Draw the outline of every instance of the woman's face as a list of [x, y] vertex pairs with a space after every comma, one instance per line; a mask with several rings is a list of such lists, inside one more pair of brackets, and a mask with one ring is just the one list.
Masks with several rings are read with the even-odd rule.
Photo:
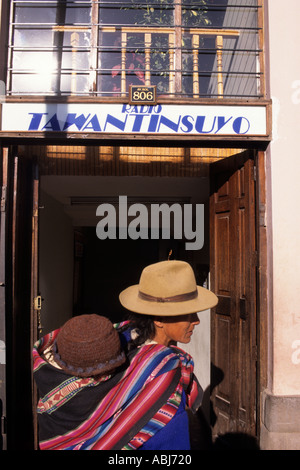
[[173, 342], [178, 342], [186, 344], [190, 342], [193, 333], [194, 327], [200, 323], [197, 313], [193, 313], [191, 314], [168, 317], [160, 317], [160, 319], [154, 321], [156, 332], [154, 339], [156, 341], [160, 344], [167, 346]]

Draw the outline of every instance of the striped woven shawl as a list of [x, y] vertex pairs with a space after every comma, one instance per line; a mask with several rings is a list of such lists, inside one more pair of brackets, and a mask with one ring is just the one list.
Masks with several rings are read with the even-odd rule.
[[52, 344], [58, 333], [59, 329], [45, 336], [34, 345], [33, 354], [33, 370], [40, 397], [37, 409], [39, 421], [40, 450], [77, 450], [101, 449], [106, 450], [137, 449], [142, 445], [173, 418], [181, 401], [183, 390], [186, 392], [187, 404], [192, 409], [200, 406], [201, 396], [201, 388], [193, 374], [193, 362], [190, 356], [178, 348], [169, 348], [156, 344], [145, 345], [129, 355], [127, 367], [115, 375], [102, 378], [82, 378], [71, 376], [51, 365], [43, 359], [42, 353]]

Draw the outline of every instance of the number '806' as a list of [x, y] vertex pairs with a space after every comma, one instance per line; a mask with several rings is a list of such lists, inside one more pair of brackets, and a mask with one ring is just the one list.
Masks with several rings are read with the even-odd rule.
[[154, 99], [154, 94], [152, 90], [146, 91], [142, 90], [142, 91], [135, 90], [133, 93], [132, 97], [134, 101], [153, 101]]

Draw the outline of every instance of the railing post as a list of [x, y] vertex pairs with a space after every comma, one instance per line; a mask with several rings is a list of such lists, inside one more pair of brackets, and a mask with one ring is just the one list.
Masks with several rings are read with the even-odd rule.
[[121, 96], [126, 96], [126, 59], [127, 39], [127, 33], [122, 31], [121, 40]]
[[146, 86], [150, 86], [151, 84], [150, 58], [151, 38], [151, 33], [145, 33], [145, 84]]
[[72, 65], [71, 86], [71, 94], [76, 94], [76, 88], [77, 62], [77, 50], [79, 43], [79, 33], [74, 31], [71, 35], [72, 56]]
[[223, 82], [223, 71], [222, 58], [223, 40], [223, 36], [219, 35], [216, 38], [217, 59], [217, 72], [218, 70], [217, 78], [217, 82], [218, 98], [223, 98], [224, 89]]
[[174, 95], [175, 89], [175, 62], [174, 60], [175, 52], [174, 48], [175, 42], [174, 34], [170, 32], [169, 37], [169, 93], [172, 95], [170, 96]]
[[192, 39], [193, 59], [193, 97], [195, 98], [199, 97], [199, 68], [198, 59], [199, 39], [199, 35], [197, 34], [193, 34]]

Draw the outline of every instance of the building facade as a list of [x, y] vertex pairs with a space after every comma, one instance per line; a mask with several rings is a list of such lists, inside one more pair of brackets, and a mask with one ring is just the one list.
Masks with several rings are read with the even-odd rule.
[[[207, 440], [228, 446], [235, 438], [264, 449], [299, 449], [300, 327], [298, 300], [300, 267], [297, 244], [300, 224], [297, 208], [299, 163], [295, 152], [300, 98], [300, 68], [296, 59], [298, 2], [290, 0], [284, 10], [279, 0], [195, 0], [153, 0], [144, 4], [136, 1], [54, 0], [13, 0], [1, 3], [1, 49], [0, 53], [1, 107], [1, 170], [0, 355], [2, 419], [2, 448], [37, 449], [36, 391], [31, 372], [31, 348], [39, 336], [59, 327], [74, 314], [95, 313], [106, 315], [113, 321], [120, 321], [124, 314], [118, 302], [118, 293], [130, 283], [136, 283], [144, 265], [168, 258], [185, 259], [193, 265], [198, 283], [212, 289], [220, 297], [216, 309], [199, 313], [201, 323], [189, 347], [195, 361], [195, 371], [205, 392], [201, 414], [209, 430]], [[193, 434], [194, 448], [203, 449], [204, 443]]]

